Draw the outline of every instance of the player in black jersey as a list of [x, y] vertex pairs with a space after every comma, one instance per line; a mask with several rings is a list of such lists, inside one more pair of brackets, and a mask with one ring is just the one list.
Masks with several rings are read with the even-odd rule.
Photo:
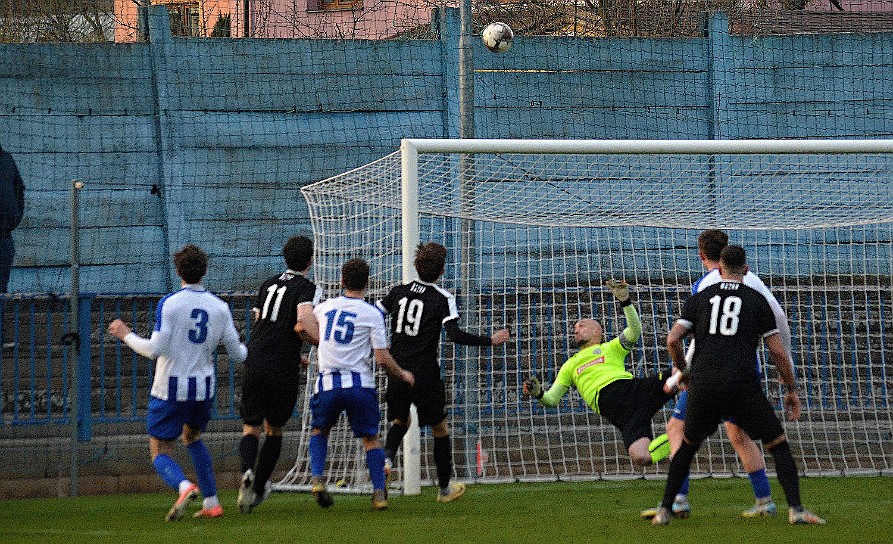
[[667, 346], [675, 366], [684, 372], [687, 366], [682, 344], [683, 338], [692, 333], [695, 339], [695, 350], [688, 379], [689, 398], [685, 420], [683, 444], [672, 459], [662, 503], [651, 523], [665, 526], [670, 520], [672, 503], [690, 469], [690, 464], [701, 443], [714, 432], [722, 419], [731, 417], [753, 440], [761, 440], [775, 460], [777, 475], [788, 502], [790, 523], [822, 524], [826, 521], [802, 507], [800, 498], [797, 468], [781, 423], [764, 393], [754, 369], [756, 365], [756, 348], [762, 339], [787, 391], [783, 401], [790, 420], [800, 419], [800, 405], [794, 375], [771, 308], [762, 294], [742, 283], [748, 269], [745, 252], [741, 247], [729, 245], [721, 251], [719, 268], [721, 281], [692, 296], [684, 304], [681, 317], [673, 326], [667, 338]]
[[[280, 456], [284, 426], [291, 416], [298, 396], [304, 367], [301, 354], [302, 342], [294, 330], [297, 319], [298, 306], [304, 304], [316, 305], [320, 302], [321, 290], [305, 276], [312, 262], [313, 242], [305, 236], [296, 236], [289, 239], [283, 247], [283, 254], [288, 270], [264, 281], [260, 287], [256, 304], [252, 311], [254, 315], [243, 374], [241, 416], [243, 420], [243, 435], [240, 446], [242, 480], [238, 496], [238, 504], [241, 512], [247, 514], [265, 498], [266, 486]], [[259, 448], [262, 429], [265, 434], [263, 446]]]
[[509, 340], [508, 329], [497, 330], [492, 336], [479, 336], [462, 331], [458, 326], [459, 318], [455, 297], [435, 283], [445, 271], [446, 248], [436, 242], [418, 245], [414, 264], [420, 279], [393, 287], [386, 297], [377, 303], [380, 309], [389, 315], [392, 334], [390, 352], [399, 365], [415, 374], [415, 384], [411, 387], [401, 381], [389, 379], [386, 394], [388, 416], [391, 422], [385, 441], [386, 471], [389, 475], [400, 444], [408, 429], [411, 403], [416, 405], [419, 426], [431, 426], [434, 441], [433, 452], [439, 483], [438, 502], [450, 502], [465, 493], [465, 486], [461, 483], [450, 484], [452, 469], [452, 452], [446, 410], [446, 394], [438, 358], [440, 347], [441, 330], [445, 329], [449, 340], [458, 344], [480, 346], [497, 346]]

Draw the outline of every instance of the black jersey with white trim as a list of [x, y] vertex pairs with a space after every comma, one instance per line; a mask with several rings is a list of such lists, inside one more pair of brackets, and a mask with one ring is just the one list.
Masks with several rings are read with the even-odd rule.
[[255, 308], [259, 318], [251, 324], [246, 365], [252, 369], [262, 369], [288, 371], [297, 371], [300, 367], [300, 353], [302, 346], [302, 341], [294, 331], [297, 318], [297, 306], [302, 303], [319, 304], [321, 297], [321, 289], [299, 272], [288, 270], [279, 275], [269, 278], [261, 285], [257, 296]]
[[679, 323], [690, 329], [695, 339], [695, 350], [691, 367], [692, 380], [702, 377], [727, 381], [747, 381], [758, 379], [753, 370], [756, 364], [756, 350], [761, 339], [778, 333], [774, 315], [767, 301], [760, 292], [740, 282], [729, 280], [724, 280], [690, 297], [684, 304]]
[[377, 304], [380, 309], [390, 316], [390, 327], [392, 334], [390, 351], [398, 363], [405, 368], [412, 371], [428, 369], [432, 371], [439, 369], [438, 359], [442, 329], [447, 326], [454, 331], [451, 340], [464, 344], [483, 345], [490, 345], [490, 338], [465, 333], [453, 327], [457, 322], [459, 315], [454, 295], [436, 284], [415, 280], [407, 284], [397, 285], [381, 300]]

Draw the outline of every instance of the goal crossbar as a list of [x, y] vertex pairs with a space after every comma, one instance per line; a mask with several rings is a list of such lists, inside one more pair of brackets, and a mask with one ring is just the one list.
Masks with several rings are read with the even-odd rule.
[[470, 153], [554, 154], [768, 154], [889, 153], [893, 152], [893, 139], [881, 140], [777, 140], [765, 139], [743, 140], [531, 140], [509, 139], [412, 139], [401, 140], [401, 150], [413, 150], [418, 153]]

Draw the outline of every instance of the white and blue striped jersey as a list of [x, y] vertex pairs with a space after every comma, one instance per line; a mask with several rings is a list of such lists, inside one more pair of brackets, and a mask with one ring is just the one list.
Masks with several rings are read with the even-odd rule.
[[126, 344], [139, 354], [151, 359], [157, 359], [151, 395], [162, 400], [204, 400], [214, 397], [216, 389], [216, 377], [212, 355], [218, 344], [223, 343], [230, 357], [238, 362], [244, 361], [247, 355], [247, 348], [240, 342], [228, 304], [206, 290], [199, 284], [187, 286], [162, 298], [157, 305], [154, 329], [149, 340], [130, 332], [124, 340]]
[[319, 375], [315, 383], [313, 393], [340, 388], [360, 387], [371, 388], [376, 387], [371, 356], [373, 349], [388, 349], [387, 331], [384, 316], [380, 310], [361, 299], [340, 296], [325, 301], [314, 308], [313, 312], [319, 324], [319, 342], [317, 353]]

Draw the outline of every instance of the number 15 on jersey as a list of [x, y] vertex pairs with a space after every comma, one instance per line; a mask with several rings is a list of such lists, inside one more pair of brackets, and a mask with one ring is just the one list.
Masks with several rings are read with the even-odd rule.
[[323, 341], [330, 341], [334, 339], [335, 342], [341, 344], [349, 344], [353, 338], [354, 332], [354, 320], [358, 315], [355, 313], [333, 309], [325, 313], [326, 319], [326, 326]]

